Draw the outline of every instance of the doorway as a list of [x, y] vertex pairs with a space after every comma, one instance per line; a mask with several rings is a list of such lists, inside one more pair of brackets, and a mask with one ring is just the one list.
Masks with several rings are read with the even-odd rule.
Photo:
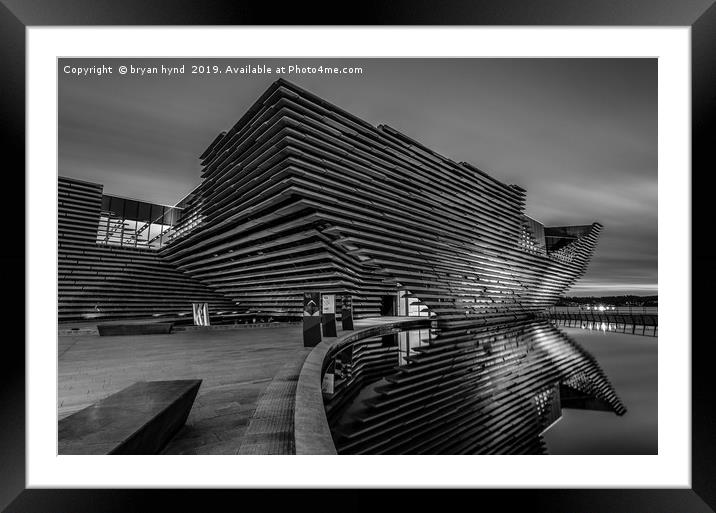
[[381, 316], [396, 316], [396, 295], [382, 295], [381, 298]]

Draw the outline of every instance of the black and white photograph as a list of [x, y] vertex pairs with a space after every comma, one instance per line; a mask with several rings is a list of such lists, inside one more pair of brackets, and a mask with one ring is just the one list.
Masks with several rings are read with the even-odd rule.
[[57, 60], [58, 102], [57, 253], [58, 292], [57, 430], [59, 455], [145, 454], [166, 455], [509, 455], [657, 455], [658, 451], [657, 58], [61, 58]]

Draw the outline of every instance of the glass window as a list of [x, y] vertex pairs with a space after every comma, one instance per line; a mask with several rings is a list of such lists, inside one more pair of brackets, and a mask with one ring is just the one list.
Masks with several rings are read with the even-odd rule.
[[96, 241], [100, 244], [120, 245], [126, 247], [133, 247], [157, 249], [169, 240], [169, 233], [179, 216], [180, 209], [112, 196], [104, 195], [102, 199], [102, 205], [98, 227]]

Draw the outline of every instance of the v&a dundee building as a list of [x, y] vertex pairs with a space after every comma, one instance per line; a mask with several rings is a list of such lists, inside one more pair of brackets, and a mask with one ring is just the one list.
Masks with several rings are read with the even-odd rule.
[[[542, 432], [558, 418], [561, 407], [599, 408], [621, 414], [626, 411], [596, 361], [569, 338], [539, 316], [583, 274], [599, 238], [600, 224], [547, 227], [525, 215], [525, 189], [498, 181], [467, 162], [454, 162], [385, 124], [375, 127], [283, 79], [273, 83], [228, 132], [221, 132], [201, 155], [201, 184], [175, 205], [165, 206], [104, 194], [102, 185], [60, 176], [58, 192], [59, 322], [169, 321], [181, 324], [241, 324], [301, 321], [308, 313], [305, 302], [313, 298], [325, 324], [329, 314], [360, 320], [395, 317], [397, 321], [359, 337], [359, 325], [322, 353], [317, 379], [331, 440], [302, 442], [301, 426], [295, 425], [294, 453], [304, 451], [354, 453], [544, 453]], [[344, 306], [335, 311], [334, 298]], [[366, 393], [371, 399], [356, 403]]]

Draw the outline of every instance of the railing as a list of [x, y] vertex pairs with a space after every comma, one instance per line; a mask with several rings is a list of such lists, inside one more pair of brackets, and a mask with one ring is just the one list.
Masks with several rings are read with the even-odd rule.
[[539, 314], [540, 317], [548, 319], [558, 325], [568, 327], [576, 327], [593, 330], [599, 330], [607, 332], [615, 332], [657, 337], [658, 331], [658, 307], [636, 307], [592, 308], [588, 309], [580, 307], [553, 307]]
[[658, 315], [658, 306], [606, 306], [602, 305], [592, 306], [583, 305], [585, 306], [554, 306], [549, 309], [550, 313], [556, 314], [559, 313], [596, 313], [619, 314], [626, 314], [633, 315], [637, 314], [646, 315]]

